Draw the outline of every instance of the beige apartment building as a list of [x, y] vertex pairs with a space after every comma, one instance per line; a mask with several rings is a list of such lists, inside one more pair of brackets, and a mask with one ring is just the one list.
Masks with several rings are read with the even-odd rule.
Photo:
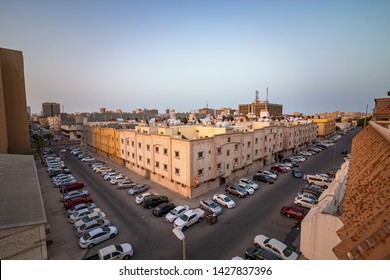
[[26, 96], [25, 88], [24, 69], [23, 55], [21, 51], [12, 50], [10, 49], [0, 48], [0, 153], [21, 154], [28, 152], [30, 150], [29, 131]]
[[[312, 123], [286, 125], [282, 123], [256, 122], [245, 122], [235, 126], [224, 127], [208, 126], [137, 126], [133, 129], [119, 129], [88, 125], [84, 126], [84, 140], [88, 147], [105, 154], [109, 157], [120, 161], [129, 169], [143, 175], [160, 184], [186, 197], [194, 197], [247, 174], [275, 161], [299, 148], [307, 146], [315, 137], [316, 125]], [[286, 134], [293, 129], [294, 139], [291, 145], [284, 147], [286, 140]]]
[[314, 118], [311, 120], [317, 124], [317, 137], [320, 139], [324, 139], [334, 134], [335, 132], [336, 123], [334, 119], [326, 118]]

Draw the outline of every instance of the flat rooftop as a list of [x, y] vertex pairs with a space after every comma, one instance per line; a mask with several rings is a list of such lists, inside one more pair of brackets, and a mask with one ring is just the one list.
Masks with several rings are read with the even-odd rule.
[[34, 157], [30, 155], [0, 154], [0, 229], [3, 229], [21, 226], [46, 223], [47, 221], [36, 167]]

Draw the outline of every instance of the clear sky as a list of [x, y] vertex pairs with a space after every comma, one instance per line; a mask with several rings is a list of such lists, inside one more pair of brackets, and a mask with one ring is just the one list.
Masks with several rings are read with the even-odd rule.
[[98, 111], [100, 107], [115, 110], [131, 111], [136, 108], [160, 109], [174, 108], [179, 112], [205, 107], [207, 102], [210, 108], [230, 107], [237, 108], [239, 103], [251, 103], [255, 96], [255, 90], [259, 90], [261, 100], [265, 99], [265, 91], [269, 86], [269, 102], [283, 104], [284, 113], [301, 112], [305, 114], [336, 111], [365, 111], [366, 104], [373, 108], [374, 98], [387, 96], [386, 92], [390, 90], [390, 1], [385, 0], [353, 1], [278, 0], [272, 1], [222, 1], [210, 0], [108, 1], [0, 0], [0, 47], [21, 50], [24, 55], [27, 102], [34, 113], [40, 112], [42, 102], [60, 102], [66, 112]]

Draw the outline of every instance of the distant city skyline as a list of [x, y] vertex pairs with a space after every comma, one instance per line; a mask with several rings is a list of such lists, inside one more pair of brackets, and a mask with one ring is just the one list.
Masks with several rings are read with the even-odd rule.
[[206, 107], [217, 109], [223, 107], [238, 108], [238, 104], [251, 103], [255, 97], [255, 90], [259, 90], [261, 100], [265, 99], [266, 88], [269, 87], [269, 102], [283, 104], [283, 113], [301, 112], [308, 115], [321, 112], [364, 112], [367, 104], [370, 114], [374, 98], [385, 97], [390, 88], [390, 68], [389, 1], [271, 1], [71, 1], [47, 1], [3, 0], [0, 11], [0, 47], [23, 51], [27, 101], [32, 113], [41, 113], [43, 102], [59, 102], [64, 108], [64, 112], [97, 112], [102, 106], [114, 112], [117, 108], [127, 113], [137, 108], [156, 109], [163, 113], [168, 108], [174, 108], [181, 113]]

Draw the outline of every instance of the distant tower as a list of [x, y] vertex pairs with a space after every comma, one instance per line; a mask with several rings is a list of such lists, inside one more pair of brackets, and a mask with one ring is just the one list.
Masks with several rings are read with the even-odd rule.
[[268, 113], [268, 86], [266, 89], [266, 101], [265, 99], [266, 105], [266, 110]]
[[208, 108], [208, 103], [206, 99], [206, 108]]
[[259, 103], [259, 92], [257, 89], [255, 92], [255, 103]]

